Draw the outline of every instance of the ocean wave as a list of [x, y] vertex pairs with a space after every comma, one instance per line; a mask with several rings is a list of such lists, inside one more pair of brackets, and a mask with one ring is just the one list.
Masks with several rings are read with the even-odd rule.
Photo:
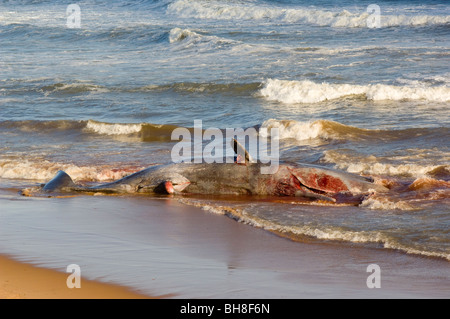
[[[294, 139], [300, 141], [315, 139], [329, 140], [350, 141], [389, 141], [406, 140], [417, 137], [430, 137], [437, 138], [449, 134], [449, 129], [444, 127], [432, 128], [416, 128], [392, 130], [382, 129], [367, 129], [344, 124], [334, 121], [321, 119], [308, 121], [284, 120], [272, 119], [264, 120], [260, 127], [260, 133], [263, 137], [268, 134], [272, 128], [278, 129], [280, 139]], [[397, 160], [410, 160], [415, 158], [420, 159], [426, 157], [430, 158], [430, 154], [435, 154], [437, 159], [444, 155], [443, 151], [422, 150], [418, 153], [411, 153], [404, 159], [397, 156]], [[335, 154], [330, 150], [329, 156], [336, 156], [335, 160], [341, 160], [338, 156], [343, 156], [342, 161], [348, 163], [350, 160], [341, 154]], [[450, 155], [443, 157], [448, 160]], [[357, 157], [356, 161], [359, 162], [361, 159]], [[331, 157], [327, 157], [326, 159], [332, 160]], [[267, 130], [261, 130], [262, 128]]]
[[396, 201], [386, 198], [373, 198], [371, 197], [366, 199], [358, 206], [361, 207], [376, 210], [398, 210], [409, 211], [419, 209], [406, 201], [402, 200]]
[[[444, 164], [436, 164], [408, 163], [404, 163], [401, 158], [397, 158], [399, 163], [389, 163], [383, 162], [383, 159], [379, 159], [374, 156], [354, 156], [350, 154], [346, 154], [336, 151], [330, 150], [325, 152], [322, 161], [326, 163], [330, 163], [334, 164], [336, 168], [347, 171], [351, 173], [366, 175], [391, 176], [399, 176], [420, 178], [426, 176], [436, 176], [437, 172], [441, 178], [444, 173], [442, 172], [450, 172], [450, 165]], [[445, 158], [445, 154], [443, 154], [439, 157]], [[391, 158], [390, 161], [395, 160], [395, 158]]]
[[328, 100], [333, 100], [350, 96], [361, 96], [366, 99], [375, 101], [386, 100], [402, 101], [403, 100], [423, 100], [437, 102], [446, 102], [450, 101], [450, 87], [445, 86], [431, 87], [421, 87], [397, 86], [381, 84], [358, 85], [350, 84], [344, 84], [316, 83], [308, 80], [300, 81], [293, 81], [273, 79], [267, 79], [258, 93], [269, 101], [275, 101], [288, 104], [297, 103], [316, 103]]
[[66, 94], [97, 93], [106, 93], [110, 91], [110, 89], [104, 86], [90, 83], [83, 81], [75, 81], [71, 83], [56, 82], [50, 83], [53, 81], [60, 81], [55, 79], [41, 78], [36, 78], [34, 79], [10, 79], [1, 81], [1, 90], [8, 94], [35, 92], [42, 93], [46, 96], [53, 94]]
[[188, 29], [187, 29], [174, 28], [170, 30], [169, 37], [169, 42], [172, 43], [178, 42], [183, 40], [189, 37], [193, 37], [200, 38], [201, 36], [199, 34]]
[[86, 130], [89, 130], [99, 134], [112, 135], [127, 135], [131, 134], [138, 133], [142, 130], [143, 124], [125, 124], [109, 123], [99, 122], [91, 120], [88, 120], [85, 127]]
[[[107, 86], [75, 80], [71, 83], [60, 82], [60, 79], [38, 78], [33, 79], [11, 79], [0, 81], [0, 89], [1, 95], [16, 94], [21, 94], [29, 92], [34, 92], [43, 93], [46, 97], [55, 94], [65, 94], [98, 93], [141, 93], [162, 92], [171, 91], [181, 93], [231, 94], [246, 95], [246, 96], [255, 94], [261, 86], [261, 82], [240, 83], [236, 82], [175, 82], [163, 84], [150, 84], [139, 86]], [[8, 103], [22, 100], [15, 98], [2, 98], [1, 103]]]
[[137, 123], [112, 123], [100, 122], [92, 120], [87, 120], [84, 130], [85, 131], [102, 135], [115, 136], [133, 136], [138, 137], [141, 141], [150, 142], [168, 142], [172, 141], [172, 132], [179, 126], [167, 124]]
[[[355, 231], [336, 226], [326, 225], [286, 225], [275, 221], [262, 218], [252, 213], [246, 208], [215, 204], [205, 203], [201, 201], [186, 199], [180, 199], [184, 204], [196, 206], [214, 214], [223, 215], [231, 218], [237, 221], [254, 227], [263, 229], [295, 241], [302, 241], [306, 237], [311, 237], [320, 240], [342, 241], [354, 243], [371, 244], [375, 243], [380, 244], [385, 248], [399, 250], [409, 254], [413, 254], [425, 256], [443, 258], [450, 261], [450, 254], [442, 251], [433, 251], [425, 247], [422, 249], [403, 243], [392, 234], [377, 230]], [[409, 205], [401, 202], [391, 204], [372, 201], [367, 201], [364, 207], [375, 209], [404, 209], [409, 210]], [[389, 208], [385, 205], [391, 206]]]
[[39, 90], [47, 96], [54, 93], [69, 94], [76, 94], [88, 92], [105, 93], [110, 91], [107, 88], [103, 86], [86, 83], [57, 83], [53, 84], [40, 87]]
[[[93, 134], [114, 137], [126, 136], [138, 138], [142, 141], [149, 142], [167, 142], [171, 141], [171, 135], [174, 129], [178, 128], [178, 126], [169, 124], [135, 123], [111, 123], [92, 120], [82, 120], [78, 121], [68, 120], [41, 121], [31, 120], [25, 121], [4, 121], [0, 122], [0, 130], [43, 133], [44, 134], [50, 134], [57, 132], [77, 131], [81, 134]], [[187, 128], [191, 130], [192, 128]]]
[[54, 177], [59, 170], [63, 170], [69, 174], [75, 181], [83, 181], [102, 182], [116, 180], [142, 169], [142, 167], [123, 167], [119, 169], [109, 166], [80, 166], [73, 164], [60, 163], [47, 161], [18, 160], [4, 159], [0, 161], [0, 178], [11, 179], [37, 180], [42, 181], [47, 181]]
[[201, 42], [222, 43], [232, 43], [235, 41], [228, 40], [215, 36], [211, 36], [198, 33], [193, 31], [189, 29], [182, 29], [177, 27], [170, 30], [169, 35], [169, 43], [175, 43], [183, 41], [196, 42]]
[[319, 138], [327, 140], [330, 139], [347, 139], [370, 135], [371, 130], [368, 130], [342, 124], [334, 121], [326, 120], [318, 120], [306, 122], [301, 122], [293, 120], [281, 120], [271, 119], [264, 121], [260, 128], [266, 128], [269, 132], [271, 128], [278, 128], [280, 139], [287, 139], [292, 138], [300, 141], [305, 140]]
[[237, 44], [239, 42], [219, 37], [203, 34], [198, 33], [189, 29], [174, 28], [169, 31], [169, 42], [172, 44], [179, 44], [183, 49], [194, 48], [197, 50], [200, 49], [205, 49], [205, 50], [222, 48], [229, 45]]
[[[450, 181], [440, 180], [435, 178], [429, 177], [423, 177], [415, 180], [409, 187], [409, 189], [417, 190], [418, 189], [425, 189], [433, 187], [433, 188], [437, 187], [448, 188], [450, 189]], [[450, 167], [443, 168], [441, 165], [440, 169], [445, 169], [448, 177], [450, 177]], [[436, 169], [431, 171], [432, 172], [436, 171]]]
[[[167, 13], [174, 14], [186, 18], [230, 20], [259, 20], [263, 21], [272, 20], [288, 23], [307, 23], [315, 25], [345, 28], [357, 28], [368, 27], [368, 19], [371, 15], [365, 11], [364, 12], [352, 13], [346, 10], [336, 12], [310, 8], [286, 8], [273, 6], [249, 5], [245, 5], [237, 3], [226, 3], [214, 1], [202, 1], [178, 0], [168, 6]], [[450, 16], [428, 15], [416, 15], [412, 16], [402, 15], [390, 15], [382, 14], [380, 20], [380, 27], [443, 25], [450, 23]]]
[[[380, 231], [354, 231], [335, 226], [291, 225], [285, 225], [263, 219], [246, 212], [246, 210], [229, 209], [225, 208], [224, 214], [240, 222], [270, 231], [282, 236], [295, 240], [299, 237], [307, 236], [322, 240], [343, 241], [347, 242], [369, 244], [373, 243], [382, 244], [384, 248], [399, 250], [409, 254], [423, 255], [423, 256], [443, 258], [450, 261], [450, 254], [445, 252], [437, 251], [431, 251], [425, 247], [421, 249], [403, 243], [390, 234]], [[394, 204], [396, 209], [404, 208], [402, 203]]]
[[24, 132], [47, 132], [60, 131], [79, 130], [83, 129], [86, 125], [86, 121], [61, 120], [49, 121], [25, 120], [20, 121], [0, 121], [0, 129], [7, 130], [18, 130]]
[[173, 83], [158, 85], [149, 85], [130, 89], [131, 92], [139, 92], [168, 91], [172, 91], [182, 93], [195, 93], [216, 94], [221, 93], [239, 95], [245, 95], [245, 96], [253, 94], [258, 90], [261, 85], [261, 82], [244, 83], [227, 83], [205, 82], [204, 83], [198, 82], [177, 82]]
[[[431, 85], [436, 86], [443, 86], [450, 87], [450, 72], [447, 73], [436, 75], [425, 76], [421, 74], [414, 73], [409, 76], [412, 78], [399, 78], [395, 81], [403, 85], [405, 84], [409, 86], [414, 86], [414, 87]], [[450, 55], [450, 52], [446, 54]]]

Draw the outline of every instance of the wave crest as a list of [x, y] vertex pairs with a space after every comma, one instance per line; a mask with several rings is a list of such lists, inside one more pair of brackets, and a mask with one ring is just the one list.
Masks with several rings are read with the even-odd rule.
[[71, 176], [76, 181], [83, 181], [102, 182], [116, 180], [142, 169], [142, 167], [123, 167], [119, 169], [109, 166], [80, 166], [73, 164], [69, 164], [46, 161], [40, 161], [38, 162], [26, 160], [0, 160], [0, 178], [13, 179], [36, 180], [47, 181], [54, 177], [59, 170], [63, 170]]
[[101, 122], [93, 120], [81, 121], [62, 120], [48, 121], [41, 121], [29, 120], [27, 121], [0, 121], [0, 129], [5, 130], [19, 130], [23, 132], [37, 132], [45, 134], [49, 134], [55, 132], [64, 132], [72, 130], [81, 134], [95, 134], [109, 136], [115, 138], [127, 137], [134, 138], [147, 142], [172, 142], [171, 135], [174, 129], [178, 128], [178, 126], [169, 124], [135, 123], [113, 123]]
[[213, 48], [220, 48], [224, 46], [238, 43], [238, 42], [231, 40], [215, 36], [208, 35], [204, 35], [193, 31], [189, 29], [182, 29], [177, 27], [170, 30], [169, 35], [169, 42], [172, 44], [180, 43], [183, 49], [187, 49], [193, 47], [197, 49], [203, 49], [207, 50]]
[[86, 125], [85, 130], [96, 133], [97, 134], [113, 136], [134, 136], [140, 138], [140, 140], [147, 142], [168, 142], [172, 141], [172, 132], [179, 127], [175, 125], [165, 124], [137, 123], [108, 123], [89, 120]]
[[42, 92], [47, 96], [54, 93], [67, 94], [77, 94], [89, 92], [90, 93], [104, 93], [109, 92], [109, 89], [103, 86], [93, 84], [85, 83], [57, 83], [49, 85], [43, 86], [38, 90]]
[[[371, 244], [373, 243], [382, 244], [384, 248], [400, 250], [406, 253], [434, 257], [443, 258], [450, 261], [450, 254], [445, 252], [435, 251], [413, 247], [403, 243], [390, 234], [375, 230], [371, 231], [356, 231], [345, 229], [341, 227], [325, 225], [286, 225], [259, 217], [251, 213], [244, 208], [213, 204], [207, 204], [201, 201], [195, 201], [187, 199], [180, 200], [185, 204], [200, 207], [206, 211], [220, 215], [224, 215], [242, 223], [269, 231], [283, 237], [287, 237], [295, 241], [301, 241], [308, 237], [322, 240], [343, 241], [355, 243]], [[385, 202], [382, 209], [392, 209], [393, 205], [395, 209], [410, 209], [409, 205], [401, 202], [389, 204], [391, 208], [387, 208]], [[371, 202], [366, 203], [368, 208], [378, 209], [374, 206], [379, 206], [383, 203]]]
[[270, 101], [275, 101], [288, 104], [299, 103], [317, 103], [329, 100], [333, 100], [354, 95], [358, 95], [364, 97], [365, 99], [377, 101], [382, 100], [392, 100], [396, 101], [407, 100], [424, 100], [438, 102], [446, 102], [450, 101], [450, 88], [446, 86], [432, 87], [419, 87], [397, 86], [381, 84], [358, 85], [348, 84], [344, 84], [316, 83], [308, 80], [300, 81], [293, 81], [273, 79], [267, 79], [263, 85], [263, 88], [259, 91], [260, 95]]
[[334, 139], [338, 140], [349, 139], [356, 139], [371, 136], [374, 132], [378, 132], [378, 130], [369, 130], [343, 124], [334, 121], [326, 120], [318, 120], [306, 122], [301, 122], [293, 120], [284, 120], [268, 119], [260, 126], [267, 129], [269, 132], [271, 128], [278, 128], [280, 139], [287, 139], [291, 138], [299, 141], [319, 138], [326, 140]]
[[125, 135], [132, 134], [140, 132], [142, 128], [142, 124], [126, 124], [106, 123], [89, 120], [86, 124], [86, 129], [94, 132], [99, 134], [112, 135]]
[[[357, 28], [368, 27], [368, 18], [371, 16], [366, 12], [352, 13], [346, 10], [336, 12], [310, 8], [286, 8], [273, 6], [249, 5], [244, 5], [211, 1], [202, 1], [178, 0], [168, 6], [167, 12], [176, 15], [187, 18], [229, 20], [273, 20], [288, 23], [297, 23], [302, 22], [314, 25], [344, 28]], [[382, 14], [380, 21], [380, 27], [409, 26], [444, 25], [450, 23], [450, 16], [422, 15], [414, 15], [410, 16], [402, 15], [388, 15]]]
[[426, 176], [430, 176], [434, 177], [436, 171], [442, 172], [450, 172], [450, 166], [445, 164], [440, 164], [430, 165], [419, 163], [403, 163], [402, 158], [398, 158], [399, 163], [383, 163], [383, 159], [379, 159], [374, 156], [360, 156], [348, 154], [343, 154], [337, 151], [330, 150], [325, 152], [322, 162], [335, 164], [337, 169], [345, 170], [351, 173], [366, 175], [391, 176], [399, 176], [420, 178]]

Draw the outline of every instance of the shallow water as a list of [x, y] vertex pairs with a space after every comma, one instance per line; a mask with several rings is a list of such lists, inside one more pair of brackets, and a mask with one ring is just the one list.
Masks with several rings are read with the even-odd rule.
[[[448, 263], [441, 259], [419, 258], [399, 252], [361, 246], [306, 240], [302, 243], [275, 236], [271, 233], [233, 220], [229, 218], [187, 206], [174, 198], [166, 198], [84, 196], [63, 198], [33, 198], [16, 196], [11, 190], [1, 192], [0, 202], [3, 208], [0, 212], [0, 250], [21, 261], [65, 272], [68, 265], [75, 264], [81, 268], [81, 289], [85, 278], [123, 285], [150, 295], [170, 293], [176, 298], [383, 298], [391, 297], [436, 298], [448, 298], [450, 281]], [[381, 267], [381, 289], [368, 289], [366, 282], [368, 275], [367, 266], [374, 263]]]

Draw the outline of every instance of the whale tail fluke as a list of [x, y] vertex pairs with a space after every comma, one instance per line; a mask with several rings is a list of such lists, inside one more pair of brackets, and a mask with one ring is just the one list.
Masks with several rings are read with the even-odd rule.
[[72, 188], [76, 187], [76, 185], [73, 181], [71, 177], [65, 172], [61, 170], [55, 175], [55, 177], [43, 186], [43, 190], [47, 192], [51, 192], [60, 191], [66, 188]]

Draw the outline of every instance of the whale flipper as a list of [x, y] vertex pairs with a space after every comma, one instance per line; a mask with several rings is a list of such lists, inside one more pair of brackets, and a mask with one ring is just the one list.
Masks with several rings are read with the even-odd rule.
[[51, 192], [60, 191], [64, 189], [71, 188], [75, 188], [76, 186], [72, 179], [68, 174], [61, 170], [58, 172], [55, 177], [43, 186], [43, 190], [47, 192]]

